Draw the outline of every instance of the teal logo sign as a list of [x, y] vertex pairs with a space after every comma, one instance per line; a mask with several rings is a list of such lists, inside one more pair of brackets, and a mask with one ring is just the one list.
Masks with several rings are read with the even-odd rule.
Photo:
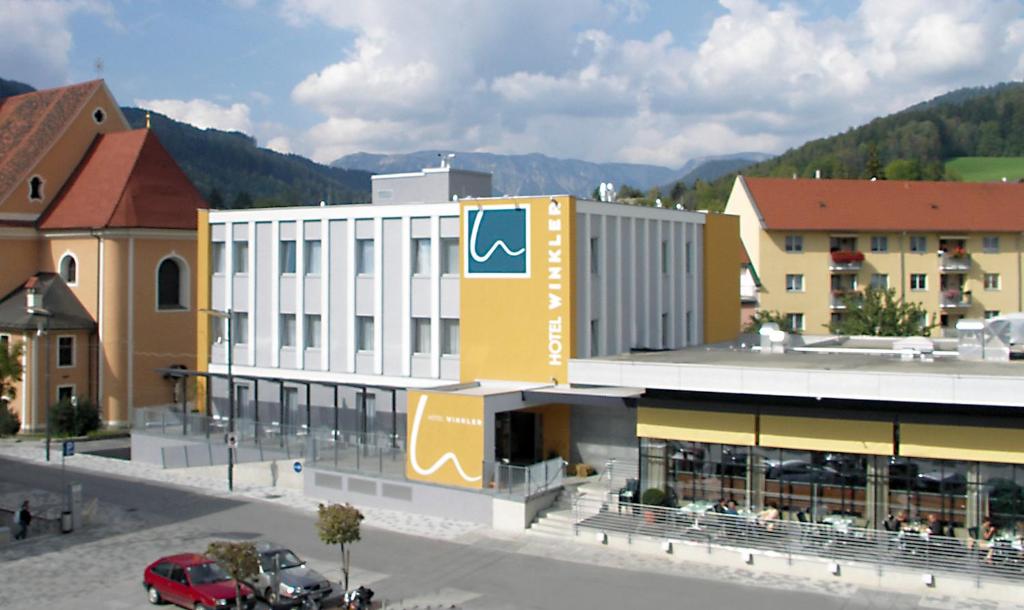
[[530, 254], [529, 250], [530, 236], [529, 207], [512, 205], [465, 207], [465, 235], [467, 236], [465, 257], [465, 276], [473, 277], [527, 278], [530, 274]]

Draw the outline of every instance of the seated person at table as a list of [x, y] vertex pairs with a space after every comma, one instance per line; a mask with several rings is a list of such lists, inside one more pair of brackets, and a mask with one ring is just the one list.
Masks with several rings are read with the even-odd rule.
[[773, 522], [778, 520], [780, 516], [780, 512], [777, 504], [773, 502], [769, 502], [766, 508], [757, 515], [757, 523], [765, 527], [766, 531], [773, 531], [774, 527], [774, 523]]
[[726, 503], [726, 507], [724, 513], [731, 515], [739, 515], [738, 511], [737, 504], [732, 498]]
[[943, 529], [942, 524], [935, 513], [929, 513], [927, 519], [927, 532], [932, 536], [938, 536], [943, 535]]
[[[883, 527], [886, 531], [893, 532], [897, 532], [902, 529], [901, 524], [897, 516], [895, 516], [891, 513], [889, 513], [886, 518], [883, 522]], [[898, 513], [902, 515], [904, 513]]]
[[726, 513], [727, 502], [726, 502], [725, 498], [720, 498], [717, 502], [712, 509], [714, 513], [722, 514]]
[[992, 523], [991, 517], [986, 516], [983, 521], [979, 537], [976, 541], [973, 537], [968, 539], [967, 544], [967, 549], [973, 549], [976, 544], [979, 549], [987, 549], [991, 547], [995, 537], [998, 532], [998, 528]]

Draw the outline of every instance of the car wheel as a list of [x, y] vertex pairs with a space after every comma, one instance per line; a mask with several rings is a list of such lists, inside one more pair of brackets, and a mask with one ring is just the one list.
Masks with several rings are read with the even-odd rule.
[[272, 606], [277, 604], [278, 600], [278, 595], [274, 592], [272, 588], [268, 587], [265, 591], [263, 596], [265, 601]]
[[163, 601], [159, 593], [156, 588], [152, 586], [147, 586], [147, 598], [150, 603], [156, 605], [162, 604]]

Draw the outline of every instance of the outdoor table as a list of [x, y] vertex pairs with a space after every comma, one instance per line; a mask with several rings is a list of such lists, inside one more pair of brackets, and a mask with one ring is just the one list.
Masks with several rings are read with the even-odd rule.
[[841, 515], [831, 514], [822, 518], [822, 523], [830, 525], [838, 532], [844, 534], [849, 533], [849, 528], [855, 523], [853, 518]]

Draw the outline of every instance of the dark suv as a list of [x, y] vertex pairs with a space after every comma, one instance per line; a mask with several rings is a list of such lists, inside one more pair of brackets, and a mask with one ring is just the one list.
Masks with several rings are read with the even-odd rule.
[[255, 544], [259, 557], [260, 571], [252, 585], [256, 592], [272, 605], [302, 605], [307, 599], [319, 603], [332, 592], [331, 583], [322, 575], [309, 567], [291, 551], [285, 547], [266, 541], [262, 541]]

